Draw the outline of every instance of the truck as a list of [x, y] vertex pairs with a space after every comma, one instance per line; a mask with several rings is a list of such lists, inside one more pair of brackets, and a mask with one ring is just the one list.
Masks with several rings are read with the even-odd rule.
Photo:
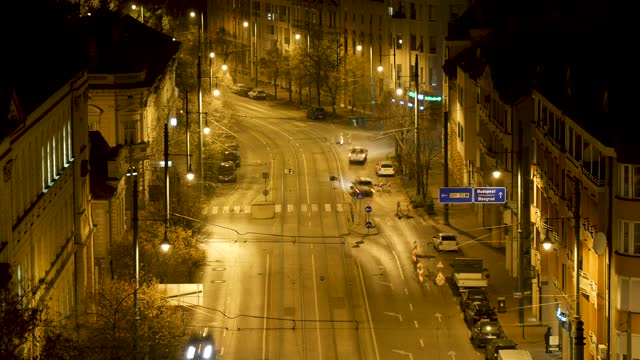
[[529, 351], [525, 350], [511, 349], [503, 349], [498, 351], [498, 360], [533, 360], [533, 358]]
[[464, 291], [470, 288], [484, 288], [488, 286], [488, 280], [483, 267], [483, 258], [456, 257], [452, 265], [453, 269], [453, 274], [452, 279], [454, 284], [458, 291]]

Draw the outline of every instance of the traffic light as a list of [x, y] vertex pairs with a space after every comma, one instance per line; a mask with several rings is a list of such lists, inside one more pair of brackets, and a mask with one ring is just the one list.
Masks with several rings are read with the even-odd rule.
[[575, 341], [575, 345], [583, 346], [587, 344], [585, 344], [584, 329], [584, 322], [580, 320], [578, 320], [576, 324], [576, 336], [574, 337]]

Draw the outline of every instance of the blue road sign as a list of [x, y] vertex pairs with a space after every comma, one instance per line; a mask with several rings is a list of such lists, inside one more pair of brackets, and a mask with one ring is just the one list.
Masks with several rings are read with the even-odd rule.
[[356, 198], [360, 200], [363, 199], [364, 199], [364, 195], [366, 195], [362, 192], [358, 192], [357, 194], [356, 192]]
[[366, 229], [367, 228], [371, 228], [373, 227], [373, 223], [371, 221], [367, 221], [365, 224]]
[[473, 189], [473, 202], [478, 203], [506, 203], [506, 187], [478, 187]]
[[444, 187], [439, 189], [439, 203], [473, 203], [473, 188], [469, 187], [456, 187], [458, 188], [450, 187]]
[[372, 211], [372, 207], [369, 205], [368, 204], [365, 208], [365, 210], [367, 213], [371, 213]]

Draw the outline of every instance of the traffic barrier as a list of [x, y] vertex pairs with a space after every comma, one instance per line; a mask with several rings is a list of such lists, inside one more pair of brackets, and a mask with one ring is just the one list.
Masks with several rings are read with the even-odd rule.
[[417, 269], [419, 280], [422, 284], [424, 281], [424, 272], [423, 265], [420, 263], [417, 264]]

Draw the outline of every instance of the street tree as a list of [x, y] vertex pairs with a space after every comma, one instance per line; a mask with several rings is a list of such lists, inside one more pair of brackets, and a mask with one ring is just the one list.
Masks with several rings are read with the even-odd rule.
[[28, 344], [40, 342], [40, 330], [46, 325], [47, 321], [46, 313], [48, 309], [47, 305], [43, 302], [39, 302], [34, 299], [39, 289], [35, 286], [28, 289], [24, 288], [24, 283], [18, 291], [18, 285], [14, 280], [5, 288], [0, 290], [0, 359], [16, 359], [33, 358], [25, 353]]
[[274, 87], [274, 97], [277, 101], [278, 81], [283, 67], [287, 65], [283, 61], [285, 57], [281, 49], [276, 46], [278, 45], [274, 43], [273, 46], [266, 51], [265, 56], [260, 58], [259, 63], [260, 68], [263, 70], [265, 76]]
[[311, 103], [311, 89], [313, 89], [315, 100], [318, 106], [321, 106], [321, 98], [322, 90], [326, 90], [331, 97], [332, 105], [335, 105], [337, 95], [341, 84], [339, 72], [342, 47], [340, 46], [338, 36], [335, 34], [323, 32], [318, 26], [308, 26], [307, 45], [301, 45], [296, 47], [292, 61], [293, 78], [297, 82], [299, 90], [305, 87], [309, 90], [309, 103]]
[[[138, 239], [140, 268], [142, 280], [155, 278], [164, 283], [191, 282], [194, 271], [206, 261], [206, 254], [200, 246], [199, 236], [193, 230], [178, 226], [170, 225], [167, 230], [167, 237], [172, 246], [169, 252], [165, 253], [158, 248], [164, 237], [164, 226], [162, 222], [148, 222], [141, 226], [140, 225]], [[132, 278], [135, 262], [133, 247], [133, 241], [129, 236], [129, 239], [112, 244], [113, 273], [115, 278], [124, 279]]]
[[[141, 358], [164, 359], [173, 358], [185, 334], [188, 314], [181, 307], [171, 304], [158, 289], [156, 281], [143, 282], [137, 291], [137, 303], [134, 304], [135, 283], [128, 280], [109, 280], [102, 283], [95, 293], [87, 299], [87, 312], [77, 317], [77, 327], [56, 328], [57, 332], [52, 334], [47, 342], [50, 346], [46, 354], [51, 358], [80, 358], [88, 360], [109, 359], [132, 359]], [[54, 346], [50, 343], [63, 340]]]

